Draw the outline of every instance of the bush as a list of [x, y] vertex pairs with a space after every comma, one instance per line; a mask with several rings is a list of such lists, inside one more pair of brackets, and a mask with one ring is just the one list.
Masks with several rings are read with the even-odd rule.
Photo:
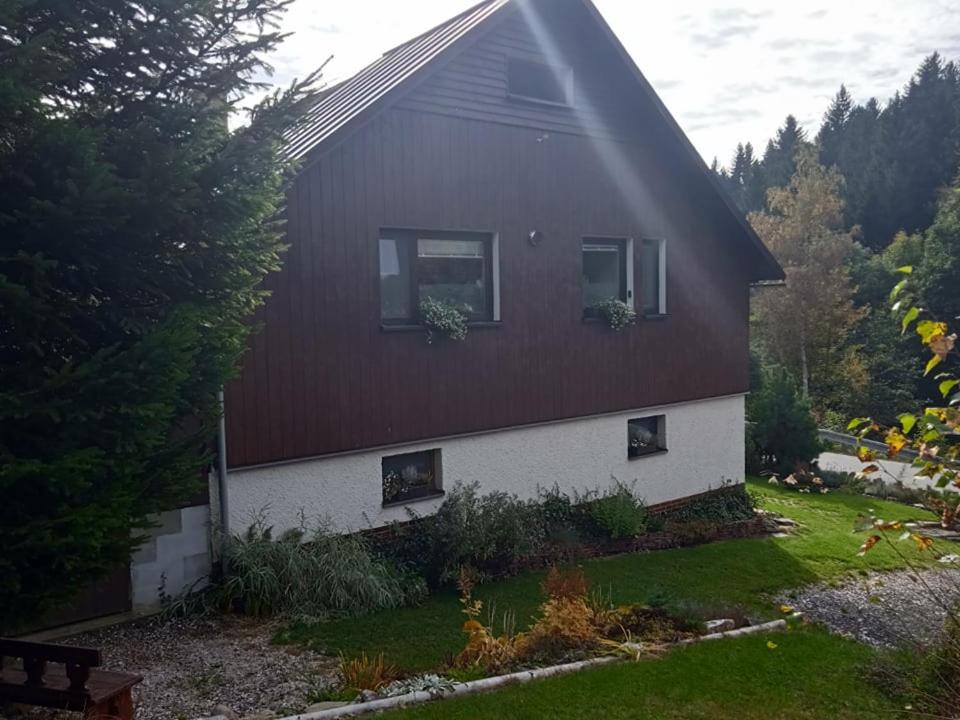
[[256, 616], [284, 615], [317, 618], [357, 615], [380, 609], [395, 608], [417, 602], [425, 596], [426, 589], [422, 580], [399, 571], [389, 563], [374, 557], [363, 540], [355, 536], [336, 535], [320, 524], [311, 530], [304, 525], [273, 540], [271, 528], [260, 517], [243, 535], [232, 537], [227, 545], [228, 573], [211, 592], [210, 598], [219, 606]]
[[812, 463], [822, 450], [822, 445], [818, 437], [818, 429], [807, 401], [801, 398], [792, 379], [782, 367], [770, 367], [762, 372], [760, 387], [750, 395], [747, 404], [748, 425], [746, 455], [748, 473], [757, 474], [765, 471], [784, 476]]
[[584, 504], [587, 512], [600, 536], [612, 539], [630, 538], [639, 536], [649, 530], [650, 516], [642, 500], [635, 495], [632, 489], [615, 480], [613, 487], [593, 499], [587, 499]]
[[601, 638], [596, 615], [588, 599], [589, 586], [581, 569], [562, 571], [552, 567], [541, 586], [548, 600], [540, 607], [540, 616], [527, 632], [520, 634], [516, 640], [516, 653], [518, 658], [528, 661], [545, 662], [555, 662], [567, 659], [574, 653], [583, 653], [599, 646]]
[[411, 512], [413, 523], [397, 527], [395, 541], [384, 547], [384, 551], [424, 576], [433, 588], [456, 581], [461, 567], [470, 566], [484, 574], [499, 575], [515, 571], [523, 560], [539, 553], [544, 545], [544, 526], [537, 504], [522, 501], [516, 496], [501, 492], [479, 496], [477, 484], [455, 486], [448, 494], [436, 514], [422, 519]]

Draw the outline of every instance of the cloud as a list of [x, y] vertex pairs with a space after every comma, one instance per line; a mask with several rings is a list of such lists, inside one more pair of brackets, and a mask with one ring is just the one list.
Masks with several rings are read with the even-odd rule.
[[691, 37], [695, 44], [700, 45], [708, 49], [713, 50], [724, 47], [729, 44], [734, 40], [740, 38], [747, 38], [753, 35], [759, 28], [755, 25], [732, 25], [719, 28], [710, 33], [700, 32], [694, 33]]

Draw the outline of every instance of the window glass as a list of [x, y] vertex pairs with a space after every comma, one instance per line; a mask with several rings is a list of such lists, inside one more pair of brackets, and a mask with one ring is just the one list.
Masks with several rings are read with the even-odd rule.
[[628, 458], [634, 458], [660, 451], [666, 449], [665, 438], [665, 415], [628, 420]]
[[661, 314], [664, 310], [661, 304], [661, 261], [662, 243], [657, 240], [644, 240], [642, 244], [641, 257], [641, 278], [643, 309], [644, 315], [652, 315]]
[[413, 314], [411, 305], [409, 256], [402, 240], [382, 238], [379, 247], [380, 261], [381, 317], [386, 320], [402, 320], [411, 318]]
[[583, 308], [589, 310], [600, 303], [612, 299], [625, 300], [623, 248], [619, 243], [607, 243], [591, 241], [584, 241], [583, 248]]
[[418, 301], [428, 297], [454, 305], [472, 318], [480, 318], [489, 316], [487, 285], [488, 286], [486, 251], [487, 243], [481, 240], [418, 239], [417, 265], [418, 285]]
[[438, 474], [439, 464], [438, 459], [439, 451], [429, 451], [384, 457], [382, 461], [383, 504], [397, 503], [439, 494], [440, 488]]

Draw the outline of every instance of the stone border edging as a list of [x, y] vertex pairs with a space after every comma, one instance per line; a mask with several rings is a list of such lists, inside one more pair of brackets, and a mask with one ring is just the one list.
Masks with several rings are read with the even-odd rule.
[[[604, 656], [576, 662], [524, 671], [462, 683], [455, 684], [452, 690], [437, 694], [422, 691], [361, 703], [357, 703], [315, 712], [289, 716], [279, 720], [334, 720], [401, 708], [433, 701], [473, 694], [513, 684], [523, 684], [536, 680], [567, 674], [594, 667], [615, 663], [626, 662], [625, 658], [614, 656]], [[676, 645], [687, 645], [703, 642], [787, 629], [787, 622], [782, 619], [752, 626], [716, 633], [681, 641]], [[202, 720], [228, 720], [222, 716], [213, 716]]]

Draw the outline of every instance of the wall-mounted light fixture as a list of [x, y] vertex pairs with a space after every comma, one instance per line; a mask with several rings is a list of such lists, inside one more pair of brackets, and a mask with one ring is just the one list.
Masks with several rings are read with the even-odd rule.
[[535, 230], [530, 232], [528, 236], [528, 240], [529, 244], [533, 247], [538, 247], [542, 242], [544, 238], [544, 234], [540, 230]]

